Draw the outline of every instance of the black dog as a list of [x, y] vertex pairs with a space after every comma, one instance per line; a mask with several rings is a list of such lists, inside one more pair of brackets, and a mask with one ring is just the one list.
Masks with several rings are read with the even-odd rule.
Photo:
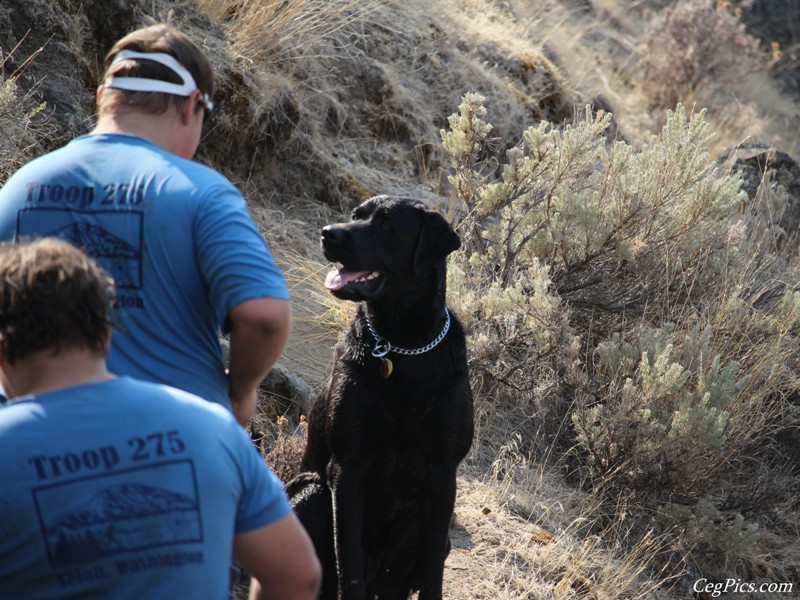
[[352, 222], [324, 227], [321, 242], [325, 257], [344, 266], [328, 275], [326, 287], [337, 297], [362, 303], [343, 341], [337, 346], [332, 375], [309, 415], [308, 443], [301, 465], [302, 473], [286, 486], [294, 508], [313, 540], [326, 573], [321, 598], [352, 600], [406, 600], [413, 591], [420, 590], [419, 600], [441, 599], [444, 561], [449, 550], [449, 530], [456, 494], [456, 468], [471, 447], [473, 431], [472, 397], [468, 377], [465, 338], [460, 322], [445, 307], [446, 256], [460, 246], [460, 240], [441, 214], [412, 199], [378, 195], [355, 209]]

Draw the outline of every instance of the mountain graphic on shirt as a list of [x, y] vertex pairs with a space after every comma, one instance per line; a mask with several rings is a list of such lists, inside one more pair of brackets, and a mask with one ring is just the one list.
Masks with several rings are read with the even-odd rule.
[[59, 521], [48, 528], [47, 536], [53, 567], [60, 567], [96, 560], [120, 553], [178, 543], [202, 541], [199, 506], [196, 500], [181, 494], [139, 483], [113, 485], [99, 492], [79, 508], [63, 516]]
[[115, 258], [134, 259], [139, 258], [139, 253], [136, 248], [123, 239], [110, 233], [107, 229], [98, 225], [77, 221], [52, 233], [58, 237], [80, 248], [87, 248], [95, 258]]

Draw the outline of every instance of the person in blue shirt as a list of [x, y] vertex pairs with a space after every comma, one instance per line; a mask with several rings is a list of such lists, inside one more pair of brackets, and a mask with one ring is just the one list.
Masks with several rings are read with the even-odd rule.
[[229, 411], [176, 388], [112, 375], [104, 362], [111, 335], [112, 279], [81, 251], [58, 239], [46, 238], [29, 243], [0, 245], [0, 372], [11, 402], [0, 407], [0, 600], [54, 600], [71, 598], [224, 600], [229, 595], [229, 565], [233, 556], [252, 576], [250, 599], [311, 600], [317, 596], [322, 574], [312, 543], [291, 510], [281, 485]]
[[[120, 325], [119, 335], [114, 336], [107, 363], [112, 372], [177, 387], [231, 409], [241, 425], [247, 425], [256, 408], [257, 389], [286, 345], [291, 325], [288, 290], [266, 242], [249, 215], [244, 198], [232, 183], [215, 170], [191, 160], [199, 145], [204, 122], [213, 110], [214, 74], [208, 58], [186, 35], [163, 23], [132, 32], [117, 42], [106, 56], [103, 82], [97, 91], [98, 121], [92, 132], [30, 162], [13, 174], [0, 190], [0, 240], [20, 240], [49, 236], [59, 237], [86, 251], [114, 277], [118, 289], [113, 319]], [[219, 340], [220, 333], [230, 334], [230, 353], [227, 373]]]

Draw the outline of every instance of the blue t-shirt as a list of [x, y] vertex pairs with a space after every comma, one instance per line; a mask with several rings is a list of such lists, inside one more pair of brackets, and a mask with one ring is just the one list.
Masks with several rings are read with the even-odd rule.
[[141, 138], [127, 135], [104, 134], [79, 137], [62, 148], [24, 165], [0, 190], [0, 241], [53, 236], [69, 241], [95, 258], [115, 279], [117, 290], [114, 317], [121, 329], [113, 338], [108, 365], [113, 372], [177, 387], [230, 408], [228, 383], [218, 339], [230, 310], [243, 302], [262, 297], [289, 299], [283, 276], [272, 257], [267, 244], [250, 217], [243, 196], [225, 177], [204, 165], [178, 157]]
[[177, 389], [123, 378], [73, 387], [15, 400], [0, 409], [0, 600], [94, 598], [171, 600], [178, 598], [221, 600], [228, 597], [233, 534], [255, 530], [291, 513], [280, 481], [266, 466], [249, 439], [228, 411]]

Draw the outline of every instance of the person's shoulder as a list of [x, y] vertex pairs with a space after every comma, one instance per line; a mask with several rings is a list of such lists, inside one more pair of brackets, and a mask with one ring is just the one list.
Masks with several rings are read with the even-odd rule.
[[214, 169], [197, 161], [173, 156], [173, 164], [191, 184], [193, 191], [191, 197], [195, 202], [209, 210], [224, 210], [232, 206], [244, 205], [245, 201], [240, 191], [226, 176]]
[[213, 185], [236, 189], [233, 183], [224, 175], [215, 169], [194, 159], [188, 159], [175, 155], [171, 155], [175, 163], [180, 166], [186, 172], [191, 174], [193, 178], [199, 179], [206, 185]]

